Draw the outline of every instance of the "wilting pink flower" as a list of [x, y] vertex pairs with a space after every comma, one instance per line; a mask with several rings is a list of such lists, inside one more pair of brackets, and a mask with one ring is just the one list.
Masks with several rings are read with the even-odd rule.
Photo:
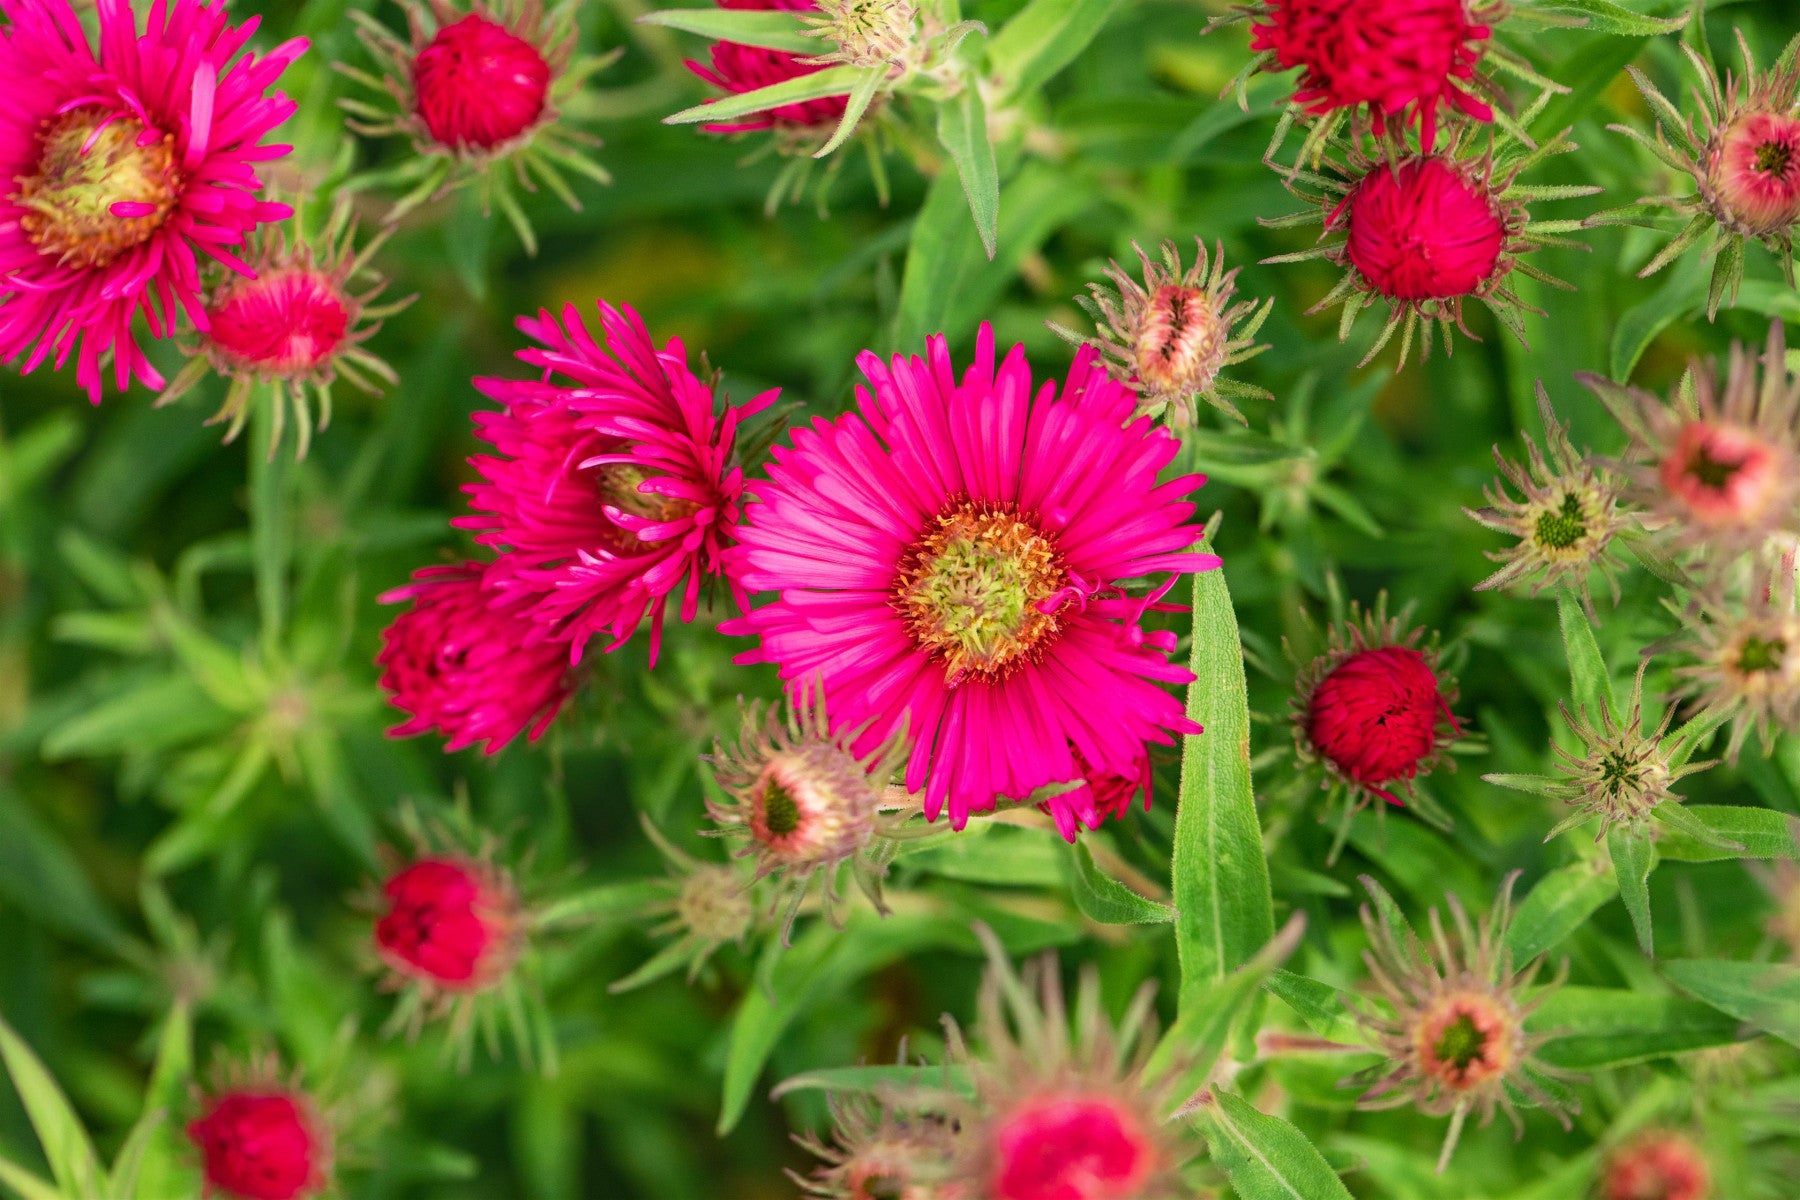
[[96, 52], [68, 0], [0, 0], [8, 25], [0, 34], [0, 78], [8, 81], [8, 100], [0, 109], [0, 176], [8, 190], [0, 202], [0, 356], [31, 371], [50, 358], [59, 369], [74, 357], [77, 383], [98, 403], [105, 359], [112, 354], [114, 382], [121, 391], [135, 378], [154, 388], [164, 383], [136, 340], [132, 322], [142, 315], [153, 337], [168, 337], [182, 314], [200, 330], [208, 328], [199, 276], [207, 258], [247, 276], [252, 269], [232, 251], [257, 225], [290, 215], [288, 206], [260, 199], [257, 166], [289, 152], [263, 140], [295, 110], [293, 101], [268, 89], [307, 46], [305, 39], [291, 39], [266, 56], [237, 55], [257, 27], [256, 18], [232, 26], [222, 0], [167, 0], [152, 7], [142, 34], [127, 0], [98, 0], [99, 48]]
[[[1174, 436], [1133, 415], [1138, 397], [1107, 374], [1091, 347], [1080, 350], [1065, 385], [1034, 388], [1021, 346], [997, 365], [992, 330], [982, 326], [973, 366], [957, 380], [942, 336], [928, 339], [926, 358], [860, 356], [872, 389], [858, 388], [857, 410], [792, 431], [792, 447], [780, 447], [730, 555], [733, 572], [749, 590], [777, 593], [769, 603], [720, 628], [763, 640], [744, 660], [773, 662], [792, 690], [820, 677], [839, 725], [862, 730], [856, 748], [865, 753], [904, 725], [914, 742], [904, 781], [933, 820], [946, 806], [959, 829], [971, 813], [1078, 776], [1077, 756], [1099, 774], [1134, 772], [1148, 742], [1169, 743], [1173, 734], [1200, 732], [1164, 684], [1188, 682], [1192, 674], [1168, 661], [1174, 635], [1142, 628], [1139, 620], [1175, 581], [1134, 598], [1121, 583], [1161, 572], [1187, 573], [1215, 568], [1219, 559], [1187, 550], [1200, 538], [1186, 495], [1204, 481], [1199, 475], [1159, 480], [1179, 449]], [[1084, 787], [1049, 800], [1065, 838], [1099, 822], [1092, 792]]]
[[[688, 59], [686, 65], [695, 75], [731, 94], [748, 92], [825, 69], [823, 64], [808, 64], [802, 55], [720, 40], [709, 48], [710, 65]], [[707, 131], [725, 133], [773, 128], [803, 134], [828, 135], [842, 119], [848, 103], [848, 94], [783, 105], [729, 122], [705, 125]], [[736, 10], [774, 10], [807, 13], [818, 12], [814, 0], [716, 0], [720, 8]]]
[[209, 1195], [216, 1192], [242, 1200], [295, 1200], [320, 1193], [326, 1185], [326, 1167], [330, 1158], [329, 1142], [308, 1097], [296, 1090], [272, 1084], [265, 1086], [232, 1088], [206, 1099], [202, 1115], [187, 1126], [187, 1136], [200, 1154], [205, 1189]]
[[518, 904], [509, 883], [489, 865], [457, 857], [437, 856], [416, 860], [390, 876], [381, 888], [386, 908], [374, 926], [374, 939], [383, 959], [398, 973], [448, 992], [477, 992], [490, 986], [505, 974], [517, 953]]
[[676, 338], [657, 351], [636, 311], [599, 302], [605, 344], [597, 343], [577, 308], [568, 305], [560, 323], [546, 311], [518, 324], [538, 345], [517, 356], [543, 373], [535, 380], [477, 379], [476, 387], [505, 408], [476, 414], [477, 434], [497, 451], [471, 460], [483, 481], [465, 487], [477, 514], [454, 522], [478, 533], [477, 541], [506, 551], [492, 573], [493, 586], [523, 613], [567, 645], [576, 661], [589, 639], [604, 632], [616, 649], [650, 616], [652, 663], [660, 641], [665, 597], [679, 592], [683, 622], [696, 617], [702, 584], [720, 572], [720, 557], [738, 520], [744, 474], [733, 456], [738, 423], [774, 401], [773, 390], [715, 416], [713, 389], [688, 368], [685, 346]]
[[484, 582], [484, 564], [469, 562], [457, 565], [429, 566], [415, 572], [412, 583], [381, 595], [382, 603], [411, 602], [386, 628], [377, 662], [383, 669], [379, 684], [409, 719], [389, 731], [391, 736], [411, 736], [433, 730], [447, 739], [447, 752], [486, 742], [486, 753], [495, 753], [523, 731], [534, 741], [545, 731], [572, 691], [567, 650], [522, 614], [503, 608], [499, 598]]
[[1376, 292], [1393, 300], [1412, 301], [1457, 297], [1476, 293], [1494, 274], [1508, 235], [1500, 207], [1485, 185], [1441, 158], [1429, 157], [1376, 167], [1355, 184], [1335, 218], [1348, 228], [1347, 259]]

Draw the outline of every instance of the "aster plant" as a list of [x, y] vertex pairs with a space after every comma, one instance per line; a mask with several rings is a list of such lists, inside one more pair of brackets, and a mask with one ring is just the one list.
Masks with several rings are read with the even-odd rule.
[[1441, 1175], [1471, 1114], [1485, 1126], [1498, 1110], [1505, 1111], [1520, 1138], [1525, 1129], [1516, 1109], [1522, 1104], [1547, 1110], [1568, 1129], [1569, 1113], [1580, 1110], [1561, 1081], [1568, 1076], [1536, 1058], [1536, 1052], [1548, 1035], [1526, 1029], [1528, 1019], [1562, 982], [1567, 963], [1547, 986], [1532, 989], [1542, 958], [1516, 968], [1508, 942], [1514, 872], [1504, 879], [1492, 912], [1476, 924], [1454, 894], [1445, 896], [1452, 923], [1448, 931], [1435, 907], [1428, 914], [1430, 941], [1421, 938], [1384, 888], [1369, 876], [1360, 878], [1375, 907], [1364, 905], [1359, 912], [1370, 945], [1363, 957], [1381, 1003], [1368, 1005], [1362, 1015], [1363, 1030], [1388, 1061], [1368, 1072], [1361, 1104], [1381, 1108], [1411, 1104], [1427, 1115], [1451, 1117], [1436, 1167]]
[[1076, 301], [1095, 322], [1096, 332], [1091, 337], [1048, 321], [1051, 330], [1074, 345], [1091, 345], [1100, 351], [1115, 376], [1139, 393], [1141, 411], [1180, 429], [1193, 424], [1200, 399], [1242, 424], [1246, 421], [1233, 399], [1273, 399], [1268, 391], [1222, 377], [1223, 369], [1246, 361], [1268, 349], [1254, 340], [1273, 305], [1272, 298], [1259, 305], [1249, 299], [1233, 303], [1238, 269], [1225, 270], [1222, 244], [1216, 248], [1209, 270], [1206, 244], [1197, 238], [1195, 264], [1184, 272], [1175, 243], [1163, 242], [1160, 261], [1155, 262], [1134, 243], [1142, 268], [1142, 285], [1114, 261], [1105, 272], [1112, 285], [1089, 283], [1089, 294]]
[[1746, 243], [1756, 240], [1778, 256], [1789, 288], [1794, 286], [1792, 229], [1800, 217], [1800, 69], [1792, 42], [1771, 69], [1760, 72], [1742, 29], [1735, 30], [1743, 74], [1723, 73], [1697, 49], [1684, 43], [1682, 48], [1700, 83], [1692, 95], [1697, 112], [1687, 112], [1661, 92], [1641, 69], [1626, 67], [1655, 119], [1654, 136], [1626, 124], [1608, 126], [1648, 149], [1657, 160], [1694, 184], [1692, 195], [1651, 196], [1589, 218], [1588, 224], [1629, 224], [1664, 230], [1667, 217], [1686, 221], [1638, 273], [1641, 278], [1654, 274], [1703, 241], [1714, 263], [1707, 303], [1707, 317], [1713, 320], [1722, 304], [1736, 304], [1744, 269]]
[[12, 188], [0, 203], [0, 357], [32, 371], [48, 359], [59, 369], [74, 358], [77, 385], [98, 404], [107, 367], [121, 392], [135, 380], [159, 389], [165, 380], [147, 357], [135, 325], [140, 319], [155, 339], [170, 336], [183, 318], [203, 333], [210, 324], [201, 272], [213, 262], [247, 278], [255, 271], [237, 250], [258, 227], [290, 216], [289, 206], [261, 196], [260, 164], [283, 156], [290, 148], [271, 139], [296, 106], [273, 86], [308, 46], [304, 38], [289, 39], [265, 55], [245, 50], [259, 22], [231, 23], [222, 0], [177, 0], [156, 6], [141, 25], [128, 0], [97, 0], [97, 45], [67, 0], [8, 0], [0, 9], [9, 23], [0, 44], [0, 77], [21, 82], [0, 120], [0, 174]]
[[1344, 341], [1364, 306], [1383, 301], [1390, 311], [1381, 333], [1362, 360], [1366, 364], [1400, 333], [1399, 362], [1404, 366], [1417, 334], [1422, 356], [1429, 354], [1437, 333], [1450, 354], [1453, 328], [1472, 338], [1464, 313], [1469, 302], [1480, 303], [1509, 334], [1526, 344], [1524, 314], [1537, 313], [1508, 282], [1514, 272], [1551, 287], [1570, 287], [1523, 258], [1540, 247], [1576, 245], [1563, 236], [1582, 227], [1580, 221], [1532, 219], [1527, 207], [1533, 203], [1592, 195], [1600, 189], [1586, 185], [1528, 185], [1518, 177], [1550, 156], [1574, 150], [1564, 132], [1534, 145], [1463, 123], [1441, 150], [1415, 152], [1391, 132], [1374, 153], [1358, 129], [1325, 145], [1318, 169], [1295, 168], [1284, 176], [1287, 188], [1317, 210], [1260, 222], [1275, 229], [1321, 222], [1325, 238], [1342, 231], [1344, 239], [1264, 259], [1265, 264], [1325, 260], [1345, 269], [1343, 277], [1308, 313], [1343, 304], [1338, 335]]
[[403, 0], [407, 33], [404, 38], [359, 9], [349, 13], [377, 73], [341, 62], [337, 69], [376, 96], [341, 99], [352, 130], [367, 137], [406, 137], [415, 154], [396, 168], [374, 171], [347, 182], [349, 191], [377, 186], [405, 189], [388, 214], [390, 222], [461, 185], [474, 183], [484, 212], [498, 207], [531, 254], [538, 242], [518, 196], [543, 186], [577, 212], [582, 207], [569, 179], [572, 174], [605, 185], [611, 177], [591, 156], [599, 140], [574, 125], [579, 96], [590, 77], [614, 61], [622, 50], [596, 57], [577, 53], [576, 3], [562, 0]]

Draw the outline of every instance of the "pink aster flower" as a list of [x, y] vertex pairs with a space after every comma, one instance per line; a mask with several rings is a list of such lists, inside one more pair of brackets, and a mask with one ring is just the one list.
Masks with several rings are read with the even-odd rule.
[[69, 0], [0, 0], [8, 25], [0, 34], [0, 77], [9, 81], [7, 104], [0, 106], [0, 176], [10, 189], [0, 200], [0, 356], [31, 371], [50, 358], [59, 369], [74, 357], [78, 384], [97, 404], [107, 355], [120, 391], [135, 378], [156, 389], [164, 382], [137, 342], [131, 323], [142, 313], [154, 338], [168, 336], [182, 313], [202, 332], [208, 325], [199, 282], [203, 254], [246, 276], [252, 269], [231, 250], [260, 224], [288, 217], [288, 206], [260, 199], [256, 164], [284, 156], [291, 147], [263, 142], [296, 108], [292, 100], [268, 90], [308, 44], [293, 38], [264, 57], [238, 54], [258, 25], [256, 19], [232, 26], [222, 0], [166, 0], [153, 6], [142, 34], [127, 0], [98, 0], [99, 50], [94, 49]]
[[[792, 690], [820, 676], [836, 724], [859, 730], [858, 753], [874, 747], [904, 725], [914, 742], [904, 778], [932, 820], [947, 806], [958, 829], [971, 813], [1084, 774], [1134, 776], [1147, 744], [1199, 731], [1163, 684], [1190, 682], [1192, 674], [1167, 660], [1175, 635], [1144, 630], [1139, 620], [1174, 583], [1130, 595], [1125, 585], [1158, 572], [1188, 573], [1218, 567], [1217, 557], [1188, 551], [1201, 536], [1185, 496], [1204, 481], [1195, 475], [1160, 481], [1180, 443], [1146, 418], [1133, 419], [1137, 395], [1110, 377], [1092, 347], [1079, 351], [1065, 384], [1035, 388], [1021, 346], [997, 365], [992, 330], [981, 327], [974, 365], [958, 381], [943, 336], [928, 339], [926, 358], [859, 358], [872, 389], [858, 388], [857, 410], [792, 431], [792, 447], [778, 447], [729, 560], [746, 589], [777, 593], [771, 602], [720, 628], [762, 638], [744, 660], [774, 662]], [[1048, 799], [1065, 838], [1101, 820], [1091, 786]]]
[[[804, 76], [825, 68], [822, 64], [808, 62], [804, 56], [722, 40], [710, 46], [710, 66], [690, 59], [685, 64], [695, 75], [731, 94], [743, 93]], [[705, 125], [708, 132], [725, 133], [771, 129], [804, 137], [828, 137], [842, 119], [848, 102], [848, 95], [828, 97], [785, 105], [731, 122]], [[768, 10], [817, 13], [817, 5], [811, 0], [716, 0], [719, 8], [746, 10]]]
[[588, 639], [604, 632], [616, 649], [650, 616], [652, 664], [660, 641], [665, 597], [680, 592], [682, 622], [695, 619], [703, 581], [715, 576], [738, 519], [744, 476], [733, 455], [738, 422], [773, 403], [773, 390], [715, 416], [713, 389], [689, 369], [684, 344], [673, 338], [659, 352], [635, 310], [599, 303], [605, 345], [595, 341], [578, 309], [568, 305], [560, 323], [547, 312], [520, 320], [519, 327], [540, 345], [517, 356], [543, 372], [538, 380], [478, 379], [475, 386], [506, 407], [476, 415], [477, 434], [496, 451], [470, 460], [483, 479], [465, 488], [477, 513], [454, 523], [477, 532], [477, 541], [506, 551], [492, 573], [494, 587], [579, 658]]
[[381, 603], [411, 602], [383, 632], [383, 647], [376, 660], [383, 669], [379, 684], [409, 719], [388, 731], [391, 737], [407, 737], [433, 730], [447, 739], [447, 753], [481, 742], [492, 755], [524, 731], [534, 742], [545, 731], [573, 690], [565, 649], [522, 615], [501, 607], [495, 594], [484, 584], [485, 568], [480, 562], [419, 568], [410, 584], [381, 595]]

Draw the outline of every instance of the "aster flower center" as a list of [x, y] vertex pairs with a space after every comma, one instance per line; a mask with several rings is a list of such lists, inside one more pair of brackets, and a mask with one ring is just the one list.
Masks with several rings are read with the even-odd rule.
[[1547, 509], [1538, 516], [1535, 527], [1535, 539], [1541, 547], [1550, 550], [1567, 550], [1576, 545], [1586, 536], [1587, 526], [1580, 496], [1573, 492], [1567, 492], [1558, 506]]
[[153, 237], [174, 209], [180, 186], [173, 135], [151, 133], [138, 118], [118, 115], [99, 105], [84, 105], [46, 120], [40, 132], [36, 171], [20, 178], [12, 201], [28, 211], [19, 219], [21, 227], [38, 250], [68, 266], [87, 268], [104, 266]]
[[1739, 672], [1746, 674], [1774, 673], [1782, 670], [1787, 650], [1786, 641], [1779, 638], [1764, 639], [1753, 636], [1746, 636], [1738, 649], [1736, 666]]
[[[702, 506], [692, 501], [658, 492], [642, 490], [642, 485], [649, 480], [660, 477], [657, 473], [632, 463], [605, 463], [596, 467], [593, 473], [596, 489], [602, 502], [631, 516], [656, 523], [668, 523], [682, 520], [695, 514]], [[621, 554], [632, 554], [641, 551], [642, 542], [636, 532], [615, 525], [616, 549]]]
[[799, 828], [801, 817], [798, 803], [778, 779], [771, 778], [765, 783], [761, 796], [762, 819], [769, 832], [778, 836], [790, 835]]
[[1475, 1088], [1505, 1073], [1509, 1064], [1505, 1044], [1509, 1021], [1507, 1014], [1492, 997], [1473, 993], [1448, 996], [1426, 1011], [1418, 1029], [1422, 1065], [1426, 1073], [1445, 1086], [1458, 1091]]
[[1793, 162], [1794, 156], [1794, 147], [1785, 143], [1772, 141], [1759, 144], [1755, 149], [1755, 168], [1766, 174], [1785, 176]]
[[952, 686], [971, 672], [986, 679], [999, 679], [1037, 650], [1060, 629], [1060, 621], [1050, 602], [1064, 586], [1068, 573], [1054, 544], [1033, 522], [1007, 508], [995, 509], [965, 501], [936, 518], [903, 557], [894, 590], [895, 602], [916, 642], [943, 660]]

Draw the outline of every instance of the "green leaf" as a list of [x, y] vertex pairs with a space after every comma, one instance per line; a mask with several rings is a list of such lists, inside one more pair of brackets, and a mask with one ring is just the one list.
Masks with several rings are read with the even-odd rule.
[[1743, 1040], [1740, 1024], [1703, 1003], [1672, 995], [1658, 995], [1618, 988], [1564, 986], [1550, 993], [1528, 1020], [1529, 1029], [1548, 1037], [1539, 1054], [1550, 1065], [1573, 1070], [1589, 1070], [1635, 1063]]
[[1704, 298], [1704, 259], [1701, 255], [1684, 258], [1654, 295], [1624, 310], [1613, 328], [1610, 350], [1610, 373], [1615, 380], [1628, 380], [1642, 354], [1664, 329], [1698, 309]]
[[0, 895], [19, 912], [60, 933], [84, 939], [96, 947], [117, 951], [127, 940], [123, 927], [95, 890], [71, 849], [11, 790], [0, 785]]
[[848, 96], [865, 74], [864, 68], [848, 66], [832, 66], [765, 87], [700, 104], [664, 118], [664, 124], [684, 124], [722, 122], [789, 104], [832, 96]]
[[23, 1200], [72, 1200], [69, 1196], [52, 1185], [0, 1156], [0, 1183], [16, 1191]]
[[1181, 1006], [1180, 1014], [1160, 1040], [1145, 1067], [1146, 1074], [1153, 1077], [1173, 1065], [1182, 1073], [1174, 1092], [1185, 1093], [1204, 1084], [1222, 1053], [1233, 1022], [1257, 993], [1269, 975], [1292, 955], [1305, 929], [1304, 913], [1296, 913], [1276, 936], [1253, 957], [1210, 988], [1200, 998]]
[[1536, 0], [1533, 8], [1586, 18], [1585, 28], [1594, 32], [1631, 37], [1648, 37], [1679, 31], [1687, 24], [1688, 14], [1684, 12], [1680, 17], [1660, 18], [1643, 15], [1610, 0]]
[[104, 1179], [89, 1136], [58, 1086], [31, 1048], [0, 1018], [0, 1055], [39, 1140], [56, 1183], [64, 1192], [79, 1198], [99, 1195]]
[[1790, 964], [1687, 959], [1662, 963], [1664, 975], [1676, 986], [1714, 1008], [1800, 1048], [1800, 967]]
[[167, 748], [222, 731], [233, 723], [232, 715], [212, 701], [198, 684], [186, 676], [170, 675], [128, 685], [51, 731], [42, 742], [41, 753], [50, 760]]
[[1343, 992], [1330, 984], [1285, 970], [1271, 971], [1264, 988], [1295, 1010], [1310, 1029], [1321, 1037], [1348, 1045], [1362, 1045], [1365, 1039], [1343, 1001]]
[[927, 1065], [892, 1064], [829, 1068], [806, 1072], [789, 1078], [772, 1090], [771, 1098], [777, 1099], [792, 1092], [807, 1090], [861, 1093], [899, 1091], [913, 1097], [921, 1093], [946, 1093], [965, 1098], [974, 1098], [974, 1088], [967, 1067], [959, 1064]]
[[1523, 964], [1558, 945], [1591, 917], [1593, 913], [1615, 896], [1618, 890], [1614, 875], [1606, 870], [1604, 863], [1594, 860], [1561, 867], [1545, 875], [1517, 906], [1508, 929], [1507, 944], [1516, 964]]
[[725, 41], [815, 57], [830, 48], [816, 36], [809, 36], [797, 13], [786, 11], [723, 9], [666, 9], [651, 12], [636, 18], [639, 24], [656, 25], [697, 34], [715, 41]]
[[956, 96], [938, 103], [937, 136], [955, 165], [983, 247], [989, 260], [993, 260], [998, 248], [999, 186], [994, 150], [989, 138], [985, 109], [977, 87], [966, 87]]
[[1602, 702], [1608, 711], [1617, 714], [1618, 708], [1604, 659], [1594, 637], [1593, 629], [1579, 600], [1569, 589], [1558, 589], [1559, 618], [1571, 679], [1574, 708], [1587, 713], [1590, 719], [1598, 721]]
[[1225, 1172], [1239, 1200], [1350, 1200], [1350, 1194], [1336, 1173], [1299, 1129], [1282, 1119], [1262, 1113], [1245, 1100], [1228, 1092], [1205, 1092], [1197, 1099], [1213, 1162]]
[[602, 924], [638, 917], [643, 909], [663, 894], [666, 884], [659, 878], [603, 884], [553, 900], [534, 915], [533, 926], [538, 929], [578, 924]]
[[1094, 862], [1091, 851], [1085, 842], [1078, 842], [1069, 848], [1067, 859], [1072, 897], [1079, 911], [1091, 920], [1106, 924], [1152, 924], [1174, 921], [1176, 911], [1167, 904], [1146, 898], [1104, 873]]
[[[1665, 804], [1654, 810], [1658, 817], [1666, 816], [1665, 809], [1680, 812], [1709, 832], [1713, 839], [1691, 836], [1678, 824], [1663, 832], [1656, 843], [1659, 858], [1679, 861], [1714, 861], [1730, 858], [1789, 858], [1797, 855], [1796, 819], [1786, 814], [1763, 808], [1717, 805], [1690, 806]], [[1742, 848], [1732, 849], [1718, 844], [1717, 839], [1735, 843]]]
[[1111, 13], [1117, 0], [1032, 0], [997, 32], [989, 44], [987, 56], [990, 78], [998, 84], [997, 98], [1003, 100], [1033, 93], [1057, 73], [1074, 61], [1096, 36]]
[[1613, 862], [1619, 894], [1630, 915], [1640, 948], [1648, 957], [1654, 954], [1647, 881], [1656, 861], [1656, 849], [1646, 830], [1615, 826], [1607, 834], [1606, 843]]
[[[1172, 859], [1172, 887], [1181, 978], [1178, 1012], [1203, 1002], [1209, 988], [1273, 937], [1274, 927], [1270, 883], [1251, 777], [1247, 688], [1238, 627], [1223, 569], [1196, 573], [1193, 584], [1193, 633], [1189, 668], [1196, 677], [1188, 690], [1186, 716], [1204, 726], [1203, 734], [1185, 736]], [[1199, 548], [1210, 550], [1210, 537]]]
[[862, 117], [887, 77], [885, 69], [868, 69], [850, 96], [844, 112], [832, 136], [812, 157], [817, 158], [827, 157], [854, 133]]

